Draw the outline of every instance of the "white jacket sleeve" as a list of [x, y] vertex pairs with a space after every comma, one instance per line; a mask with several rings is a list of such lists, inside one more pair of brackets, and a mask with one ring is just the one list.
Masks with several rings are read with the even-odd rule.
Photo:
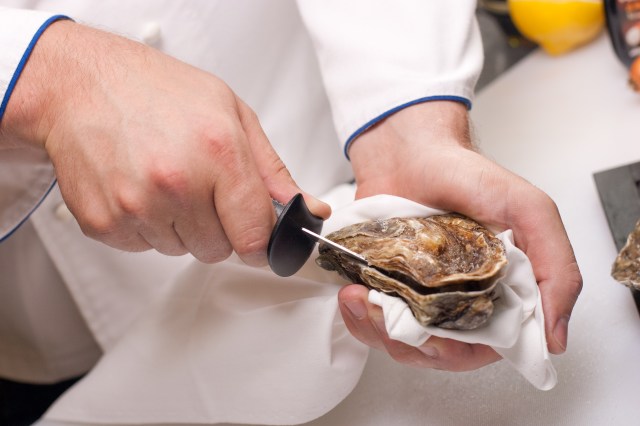
[[[55, 180], [53, 168], [44, 151], [31, 148], [3, 148], [0, 140], [0, 242], [6, 238], [23, 223], [42, 200], [54, 184]], [[13, 90], [34, 46], [42, 33], [52, 22], [65, 17], [48, 13], [0, 7], [0, 80], [0, 124]]]
[[401, 108], [421, 102], [442, 99], [460, 101], [470, 107], [476, 82], [482, 67], [483, 55], [481, 39], [475, 15], [476, 2], [472, 0], [334, 0], [298, 0], [299, 9], [314, 42], [338, 135], [345, 144], [345, 153], [350, 142], [372, 125]]

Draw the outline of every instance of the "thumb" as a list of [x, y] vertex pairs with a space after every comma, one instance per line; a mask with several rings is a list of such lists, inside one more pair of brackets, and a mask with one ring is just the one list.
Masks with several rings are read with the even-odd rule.
[[330, 216], [331, 212], [330, 206], [304, 191], [297, 185], [279, 155], [275, 152], [262, 128], [256, 115], [244, 102], [238, 99], [238, 104], [240, 120], [249, 142], [258, 171], [264, 183], [272, 198], [281, 203], [285, 204], [298, 193], [302, 194], [309, 209], [316, 216], [326, 219]]

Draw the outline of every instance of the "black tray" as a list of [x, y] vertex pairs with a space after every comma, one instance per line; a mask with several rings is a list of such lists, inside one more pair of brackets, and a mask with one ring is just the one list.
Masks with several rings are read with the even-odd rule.
[[[616, 246], [619, 252], [625, 244], [628, 236], [634, 228], [636, 223], [640, 218], [640, 162], [633, 163], [595, 173], [594, 178], [599, 195]], [[640, 314], [640, 291], [631, 289], [632, 294]]]

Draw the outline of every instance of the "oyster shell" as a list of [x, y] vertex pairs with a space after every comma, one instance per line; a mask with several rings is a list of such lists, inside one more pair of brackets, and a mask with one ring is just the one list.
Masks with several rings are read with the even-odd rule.
[[493, 312], [493, 301], [497, 279], [502, 268], [507, 262], [504, 244], [488, 230], [469, 218], [456, 214], [445, 214], [422, 218], [397, 218], [369, 221], [348, 226], [325, 236], [329, 239], [365, 257], [369, 266], [357, 261], [325, 244], [319, 244], [319, 256], [315, 262], [324, 269], [336, 271], [346, 279], [392, 295], [398, 296], [405, 300], [416, 318], [423, 325], [432, 325], [449, 329], [474, 329], [486, 322]]
[[632, 289], [640, 290], [640, 221], [638, 221], [635, 226], [634, 230], [628, 236], [626, 244], [619, 252], [613, 264], [611, 274], [614, 279]]

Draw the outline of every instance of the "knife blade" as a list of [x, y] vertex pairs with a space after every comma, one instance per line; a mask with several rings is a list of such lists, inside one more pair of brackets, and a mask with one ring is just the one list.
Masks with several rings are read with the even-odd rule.
[[305, 233], [312, 237], [317, 242], [321, 242], [328, 245], [332, 248], [346, 254], [351, 257], [365, 264], [369, 265], [369, 262], [362, 256], [345, 247], [330, 240], [303, 227], [300, 229]]
[[272, 199], [272, 204], [278, 217], [270, 238], [267, 250], [267, 255], [270, 267], [279, 276], [285, 277], [295, 274], [305, 263], [311, 255], [318, 240], [329, 245], [334, 249], [338, 250], [359, 261], [369, 264], [364, 257], [319, 235], [323, 225], [323, 219], [312, 214], [309, 210], [304, 201], [302, 194], [297, 194], [285, 205]]

